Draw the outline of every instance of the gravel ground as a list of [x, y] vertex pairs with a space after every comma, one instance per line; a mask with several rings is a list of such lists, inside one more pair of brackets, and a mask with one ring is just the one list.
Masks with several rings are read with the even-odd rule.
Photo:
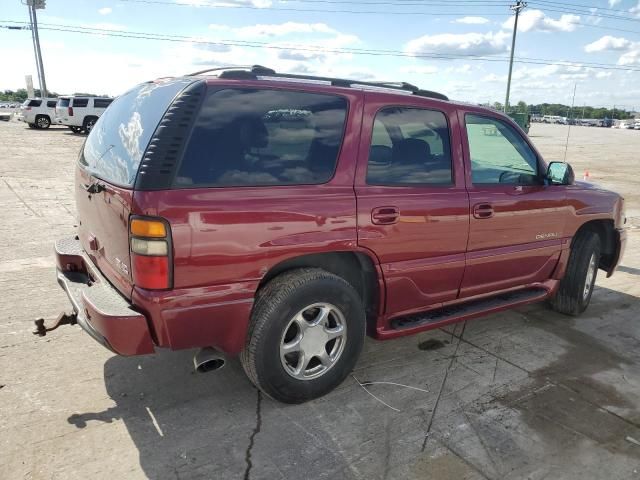
[[[60, 127], [37, 132], [13, 121], [0, 123], [0, 195], [4, 228], [0, 240], [0, 345], [0, 479], [261, 479], [411, 479], [415, 478], [462, 479], [565, 479], [640, 478], [640, 234], [640, 186], [639, 171], [640, 131], [572, 127], [567, 157], [580, 179], [588, 169], [592, 180], [625, 194], [631, 228], [627, 252], [619, 272], [610, 279], [599, 279], [589, 310], [578, 319], [568, 319], [538, 304], [467, 323], [462, 341], [463, 324], [388, 342], [368, 340], [354, 376], [324, 398], [299, 406], [284, 406], [258, 395], [234, 360], [217, 373], [193, 374], [190, 350], [133, 358], [113, 356], [77, 328], [64, 327], [41, 340], [30, 334], [34, 317], [52, 318], [69, 304], [54, 280], [52, 245], [54, 238], [74, 234], [73, 165], [83, 139]], [[533, 125], [531, 137], [548, 160], [564, 158], [567, 126]], [[370, 382], [366, 390], [356, 380]]]

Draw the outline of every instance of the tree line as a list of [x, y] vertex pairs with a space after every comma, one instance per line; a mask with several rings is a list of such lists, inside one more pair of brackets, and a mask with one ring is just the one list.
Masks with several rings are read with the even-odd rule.
[[[598, 119], [602, 119], [606, 118], [613, 119], [625, 119], [632, 118], [632, 112], [623, 109], [615, 108], [594, 107], [588, 106], [572, 106], [556, 103], [527, 104], [525, 101], [520, 101], [516, 104], [510, 106], [509, 113], [526, 113], [542, 115], [550, 115], [571, 118]], [[486, 105], [501, 111], [503, 110], [503, 104], [496, 102], [492, 104]]]
[[[28, 98], [28, 94], [26, 89], [21, 88], [17, 90], [8, 90], [0, 91], [0, 101], [5, 102], [11, 102], [22, 103]], [[98, 95], [87, 93], [81, 92], [77, 92], [72, 95], [79, 96], [94, 96], [109, 97], [109, 95]], [[57, 98], [60, 94], [50, 91], [48, 93], [49, 98]], [[35, 97], [41, 97], [41, 93], [40, 89], [34, 89]]]

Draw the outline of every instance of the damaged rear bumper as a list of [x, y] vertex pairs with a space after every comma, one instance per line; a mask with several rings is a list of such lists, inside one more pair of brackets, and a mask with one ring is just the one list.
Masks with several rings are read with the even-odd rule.
[[78, 324], [93, 338], [107, 348], [120, 355], [136, 355], [154, 353], [154, 347], [146, 317], [133, 309], [131, 304], [106, 280], [83, 251], [79, 241], [73, 238], [58, 240], [55, 244], [58, 282], [69, 298]]

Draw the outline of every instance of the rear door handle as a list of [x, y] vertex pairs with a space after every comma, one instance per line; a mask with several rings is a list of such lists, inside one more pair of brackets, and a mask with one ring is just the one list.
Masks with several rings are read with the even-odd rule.
[[474, 218], [479, 219], [484, 219], [493, 217], [494, 213], [494, 210], [491, 204], [482, 203], [480, 204], [476, 204], [473, 209], [473, 214]]
[[383, 207], [377, 207], [373, 209], [371, 215], [372, 223], [378, 225], [388, 225], [393, 224], [397, 222], [400, 216], [400, 211], [398, 207], [390, 206], [385, 206]]

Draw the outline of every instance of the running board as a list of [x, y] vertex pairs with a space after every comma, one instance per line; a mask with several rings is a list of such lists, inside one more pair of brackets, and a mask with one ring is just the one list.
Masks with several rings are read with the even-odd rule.
[[390, 333], [394, 332], [398, 333], [408, 330], [426, 330], [430, 326], [456, 322], [530, 303], [541, 300], [547, 297], [549, 291], [544, 288], [537, 287], [528, 289], [513, 291], [494, 296], [448, 306], [395, 319], [391, 321], [391, 330], [386, 331]]

